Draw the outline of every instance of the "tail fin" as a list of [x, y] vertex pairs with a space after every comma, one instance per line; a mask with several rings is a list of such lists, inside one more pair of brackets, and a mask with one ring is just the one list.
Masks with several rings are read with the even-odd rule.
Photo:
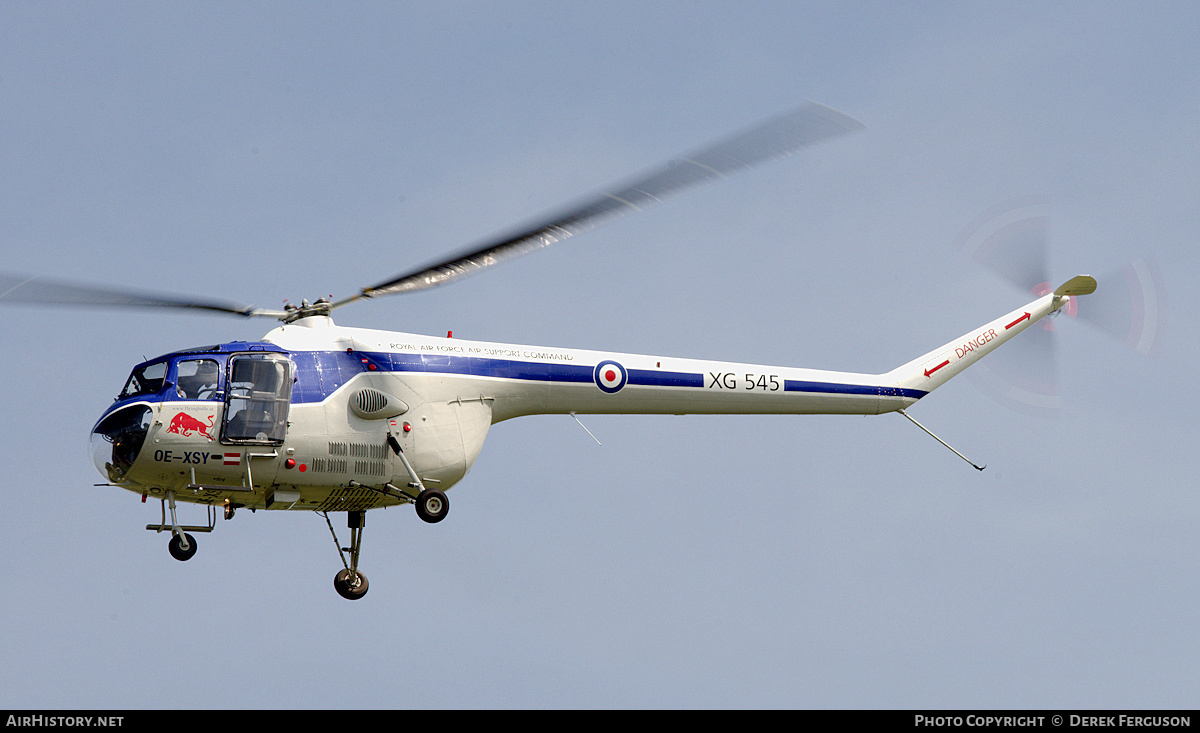
[[1071, 298], [1092, 293], [1096, 288], [1096, 280], [1090, 276], [1079, 275], [1066, 282], [1053, 292], [966, 334], [884, 375], [884, 384], [892, 387], [929, 393], [1037, 321], [1067, 304]]

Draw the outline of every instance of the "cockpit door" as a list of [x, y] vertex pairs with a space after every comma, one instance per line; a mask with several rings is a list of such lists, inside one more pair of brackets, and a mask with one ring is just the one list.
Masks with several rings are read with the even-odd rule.
[[222, 442], [234, 444], [279, 445], [285, 440], [292, 384], [292, 364], [285, 355], [273, 353], [245, 353], [233, 355], [229, 360], [224, 418], [221, 438]]

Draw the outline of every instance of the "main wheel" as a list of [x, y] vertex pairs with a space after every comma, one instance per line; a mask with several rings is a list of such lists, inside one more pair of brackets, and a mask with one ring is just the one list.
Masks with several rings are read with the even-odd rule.
[[[169, 551], [172, 557], [180, 561], [186, 561], [196, 554], [197, 548], [196, 540], [189, 534], [185, 533], [182, 537], [174, 534], [169, 542]], [[182, 543], [185, 538], [188, 546], [185, 550]]]
[[426, 489], [420, 493], [416, 501], [416, 510], [419, 517], [424, 521], [430, 523], [437, 523], [444, 519], [448, 513], [449, 505], [447, 497], [442, 491], [435, 489]]
[[334, 580], [334, 587], [338, 594], [349, 600], [357, 600], [361, 598], [367, 593], [369, 586], [367, 578], [362, 572], [352, 572], [346, 568], [337, 573]]

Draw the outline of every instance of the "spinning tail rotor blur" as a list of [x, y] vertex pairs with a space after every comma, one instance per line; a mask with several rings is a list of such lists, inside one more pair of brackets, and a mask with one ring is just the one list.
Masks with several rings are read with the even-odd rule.
[[[958, 249], [1009, 284], [1038, 296], [1051, 291], [1055, 283], [1047, 265], [1050, 236], [1051, 207], [1043, 198], [1025, 197], [995, 206], [969, 224], [955, 242]], [[1161, 347], [1166, 325], [1166, 290], [1154, 259], [1146, 257], [1133, 260], [1113, 272], [1097, 277], [1099, 288], [1081, 306], [1077, 299], [1061, 311], [1063, 316], [1086, 324], [1146, 356], [1154, 356]], [[996, 401], [1022, 413], [1054, 417], [1061, 411], [1056, 331], [1063, 326], [1061, 318], [1044, 320], [1025, 336], [969, 372], [977, 386]]]

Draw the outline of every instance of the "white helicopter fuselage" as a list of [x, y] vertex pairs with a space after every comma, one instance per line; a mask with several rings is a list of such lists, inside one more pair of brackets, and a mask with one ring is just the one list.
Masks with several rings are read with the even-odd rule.
[[[521, 416], [546, 414], [880, 414], [906, 408], [1010, 338], [1070, 300], [1051, 293], [886, 374], [869, 374], [474, 341], [336, 326], [328, 316], [312, 316], [275, 328], [259, 342], [230, 344], [160, 357], [162, 378], [145, 393], [121, 399], [101, 418], [93, 435], [93, 459], [110, 483], [158, 499], [170, 492], [180, 501], [252, 508], [357, 511], [411, 502], [418, 486], [446, 490], [464, 478], [479, 455], [491, 424]], [[220, 378], [207, 392], [187, 393], [184, 371], [194, 364], [210, 367]], [[132, 425], [142, 433], [137, 449], [121, 455], [114, 425]], [[239, 418], [261, 412], [262, 419], [249, 428]]]
[[[821, 105], [808, 103], [702, 148], [446, 259], [399, 275], [338, 300], [320, 299], [276, 311], [206, 298], [145, 293], [0, 273], [0, 302], [186, 309], [251, 317], [272, 317], [285, 323], [256, 342], [233, 342], [168, 354], [135, 366], [119, 396], [94, 425], [90, 441], [93, 462], [108, 484], [162, 500], [162, 519], [146, 529], [171, 533], [169, 552], [183, 562], [197, 552], [193, 532], [213, 531], [218, 505], [230, 520], [238, 508], [304, 510], [323, 513], [345, 567], [333, 579], [336, 592], [350, 600], [362, 598], [369, 585], [358, 564], [365, 513], [370, 509], [412, 503], [422, 521], [440, 523], [450, 508], [445, 492], [465, 477], [477, 459], [491, 425], [520, 416], [542, 414], [873, 414], [899, 412], [920, 427], [905, 409], [1038, 320], [1095, 288], [1095, 279], [1082, 275], [1027, 305], [887, 373], [871, 374], [469, 341], [335, 326], [328, 314], [360, 300], [430, 289], [570, 238], [608, 220], [643, 209], [679, 192], [864, 128], [855, 118]], [[207, 526], [179, 524], [177, 501], [209, 505]], [[351, 537], [348, 549], [339, 544], [328, 512], [344, 512]]]

